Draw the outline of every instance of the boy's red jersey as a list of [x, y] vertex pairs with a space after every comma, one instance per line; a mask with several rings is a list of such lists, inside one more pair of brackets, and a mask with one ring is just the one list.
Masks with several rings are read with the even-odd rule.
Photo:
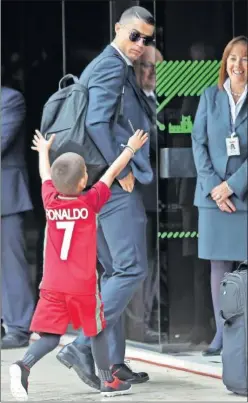
[[42, 196], [47, 222], [44, 244], [44, 269], [42, 283], [40, 288], [50, 290], [73, 294], [89, 295], [96, 294], [97, 286], [96, 255], [96, 214], [107, 201], [111, 194], [109, 189], [103, 182], [99, 182], [83, 195], [69, 197], [58, 193], [51, 180], [47, 180], [42, 185]]

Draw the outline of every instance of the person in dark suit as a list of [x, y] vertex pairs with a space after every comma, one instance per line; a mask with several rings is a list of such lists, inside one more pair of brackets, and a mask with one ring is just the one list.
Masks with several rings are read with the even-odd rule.
[[2, 318], [8, 329], [7, 333], [2, 339], [2, 349], [22, 347], [27, 346], [29, 342], [29, 327], [34, 307], [34, 302], [31, 284], [31, 275], [25, 255], [25, 244], [23, 227], [24, 221], [24, 212], [28, 211], [32, 209], [32, 205], [29, 194], [27, 172], [24, 157], [24, 147], [25, 143], [24, 130], [24, 122], [26, 111], [24, 98], [20, 92], [6, 86], [1, 86], [1, 114], [2, 118], [1, 127], [1, 147], [2, 169], [1, 192], [1, 247], [2, 251], [1, 255], [2, 275]]
[[[224, 50], [220, 69], [218, 85], [206, 89], [201, 96], [195, 119], [192, 135], [193, 154], [197, 172], [197, 180], [194, 203], [198, 207], [199, 217], [199, 229], [198, 250], [199, 258], [211, 261], [211, 290], [217, 331], [207, 350], [202, 353], [205, 355], [219, 355], [222, 348], [222, 338], [223, 322], [220, 317], [219, 297], [220, 283], [226, 272], [232, 271], [235, 263], [247, 260], [247, 234], [248, 214], [247, 210], [248, 192], [247, 166], [248, 150], [247, 125], [248, 121], [247, 102], [247, 52], [248, 38], [241, 36], [235, 38], [229, 42]], [[233, 151], [231, 145], [235, 146]]]
[[[157, 62], [163, 62], [163, 57], [160, 51], [156, 48], [154, 44], [149, 45], [151, 46], [147, 46], [143, 54], [134, 64], [137, 81], [142, 91], [143, 99], [148, 105], [150, 109], [150, 116], [152, 127], [150, 134], [150, 158], [154, 176], [152, 181], [149, 185], [142, 187], [142, 194], [147, 216], [147, 239], [148, 271], [148, 276], [144, 285], [144, 297], [145, 323], [144, 342], [158, 342], [159, 334], [156, 325], [151, 323], [153, 309], [159, 286], [159, 274], [157, 264], [156, 243], [157, 245], [157, 202], [158, 198], [157, 183], [157, 166], [158, 162], [157, 157], [159, 147], [163, 144], [163, 138], [158, 131], [156, 122], [157, 118], [156, 109], [156, 95], [155, 91], [156, 85], [156, 72], [155, 67]], [[135, 304], [135, 298], [133, 303]]]
[[[142, 185], [150, 183], [153, 177], [149, 156], [149, 142], [133, 157], [130, 164], [121, 173], [112, 187], [112, 195], [109, 201], [102, 210], [98, 217], [98, 258], [104, 270], [102, 278], [102, 294], [105, 315], [108, 327], [108, 337], [112, 370], [119, 379], [128, 380], [135, 383], [147, 381], [150, 377], [145, 373], [134, 373], [124, 364], [125, 348], [125, 339], [123, 319], [123, 312], [137, 289], [145, 279], [147, 274], [146, 233], [146, 216], [141, 193]], [[133, 131], [139, 128], [149, 132], [150, 128], [150, 122], [143, 104], [133, 67], [133, 62], [141, 56], [146, 46], [153, 41], [154, 27], [154, 20], [151, 14], [144, 8], [135, 6], [125, 11], [115, 27], [116, 36], [113, 42], [96, 58], [87, 66], [80, 78], [80, 83], [88, 83], [89, 95], [89, 100], [86, 124], [89, 135], [101, 152], [109, 166], [121, 152], [122, 146], [126, 144]], [[80, 377], [80, 367], [84, 366], [84, 372], [88, 367], [89, 379], [94, 371], [89, 339], [82, 334], [72, 343], [64, 347], [57, 357], [63, 363], [69, 367], [73, 366]], [[125, 85], [121, 116], [113, 128], [112, 121], [118, 101], [121, 95], [124, 81]], [[128, 69], [127, 79], [124, 78]]]

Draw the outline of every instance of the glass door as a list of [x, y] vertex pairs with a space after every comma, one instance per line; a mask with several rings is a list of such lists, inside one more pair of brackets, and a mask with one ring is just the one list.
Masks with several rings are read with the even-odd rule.
[[223, 49], [234, 33], [233, 18], [233, 2], [219, 1], [156, 1], [157, 39], [157, 47], [163, 53], [164, 61], [157, 66], [157, 80], [156, 89], [158, 105], [157, 110], [158, 130], [163, 140], [160, 145], [159, 214], [160, 272], [160, 333], [167, 335], [169, 346], [161, 340], [162, 350], [178, 348], [192, 342], [210, 341], [214, 331], [212, 305], [210, 293], [209, 262], [198, 259], [198, 211], [193, 205], [196, 175], [191, 147], [191, 132], [200, 95], [204, 88], [216, 83]]

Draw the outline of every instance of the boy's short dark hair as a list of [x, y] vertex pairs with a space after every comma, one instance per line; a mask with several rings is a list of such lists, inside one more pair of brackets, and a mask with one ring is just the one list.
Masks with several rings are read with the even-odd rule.
[[85, 162], [83, 158], [78, 154], [72, 152], [68, 152], [61, 155], [56, 159], [52, 165], [51, 170], [51, 177], [54, 185], [57, 190], [61, 193], [67, 195], [74, 195], [78, 194], [78, 185], [81, 179], [85, 176], [86, 170]]
[[153, 15], [146, 9], [142, 7], [138, 6], [134, 6], [130, 8], [129, 8], [123, 12], [120, 18], [119, 22], [124, 23], [128, 21], [133, 18], [137, 18], [142, 20], [146, 23], [153, 26], [155, 25], [155, 21]]

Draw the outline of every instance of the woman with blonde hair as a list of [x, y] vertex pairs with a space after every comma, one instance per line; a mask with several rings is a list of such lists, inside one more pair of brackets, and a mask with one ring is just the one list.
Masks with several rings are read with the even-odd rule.
[[247, 59], [248, 37], [240, 36], [231, 40], [224, 49], [219, 76], [218, 85], [206, 89], [201, 96], [192, 133], [192, 142], [194, 158], [197, 171], [197, 181], [194, 204], [198, 207], [199, 217], [199, 231], [198, 250], [199, 258], [211, 260], [211, 289], [216, 325], [216, 335], [203, 355], [215, 355], [220, 354], [222, 347], [222, 335], [223, 323], [220, 318], [219, 305], [219, 294], [220, 284], [225, 272], [232, 271], [234, 263], [247, 259], [247, 229], [248, 219], [247, 204], [248, 200], [247, 177], [248, 138], [247, 115]]

